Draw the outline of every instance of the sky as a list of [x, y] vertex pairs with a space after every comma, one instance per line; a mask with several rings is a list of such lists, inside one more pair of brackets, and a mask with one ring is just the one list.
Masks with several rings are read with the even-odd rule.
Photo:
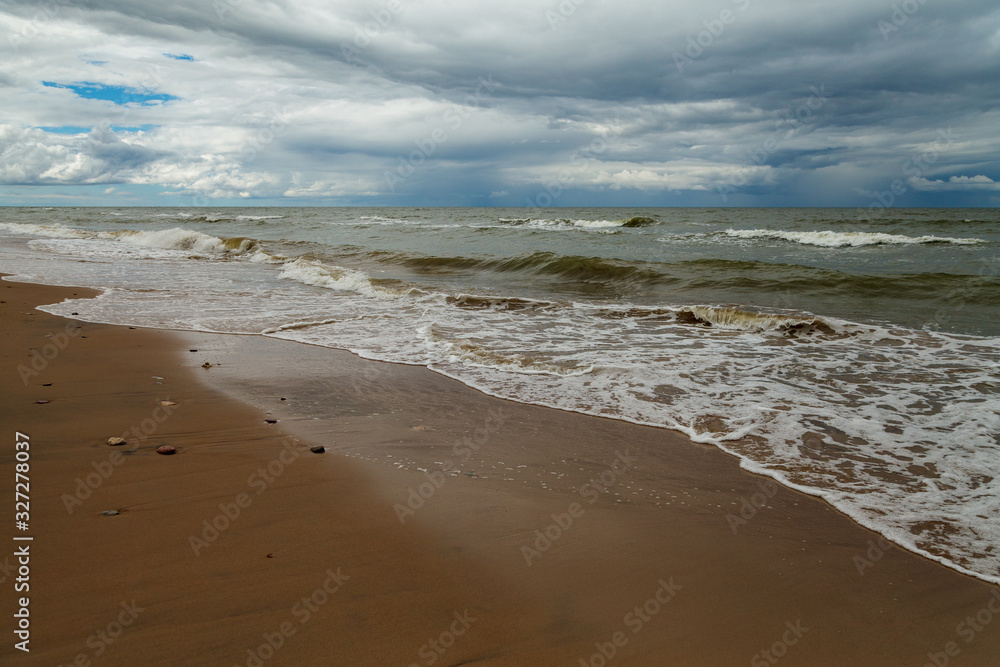
[[993, 0], [705, 0], [516, 0], [465, 2], [434, 0], [170, 0], [0, 2], [0, 205], [203, 206], [233, 205], [492, 206], [851, 206], [875, 211], [896, 206], [1000, 206], [1000, 4]]

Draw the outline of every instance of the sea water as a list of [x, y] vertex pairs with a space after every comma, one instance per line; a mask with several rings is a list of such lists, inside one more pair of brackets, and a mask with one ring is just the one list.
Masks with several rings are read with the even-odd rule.
[[1000, 583], [1000, 211], [993, 209], [887, 209], [874, 218], [851, 209], [434, 209], [282, 208], [278, 209], [10, 208], [0, 210], [0, 270], [25, 281], [102, 288], [102, 296], [44, 307], [45, 311], [92, 321], [187, 330], [257, 334], [352, 351], [366, 358], [421, 365], [494, 396], [681, 431], [699, 442], [713, 444], [739, 457], [745, 467], [817, 496], [900, 545], [985, 580]]

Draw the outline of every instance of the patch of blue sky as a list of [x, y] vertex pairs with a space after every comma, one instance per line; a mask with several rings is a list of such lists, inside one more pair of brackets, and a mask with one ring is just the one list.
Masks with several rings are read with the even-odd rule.
[[80, 134], [89, 132], [91, 128], [90, 127], [67, 125], [61, 126], [40, 126], [37, 128], [49, 133], [62, 134]]
[[164, 93], [156, 93], [144, 90], [128, 87], [89, 82], [83, 82], [68, 84], [64, 84], [48, 81], [43, 81], [43, 86], [70, 90], [82, 98], [110, 101], [118, 105], [125, 105], [131, 103], [138, 103], [145, 106], [149, 106], [157, 102], [165, 102], [179, 99], [178, 97]]
[[194, 61], [194, 57], [190, 55], [186, 54], [179, 54], [163, 53], [164, 56], [175, 60], [188, 61]]
[[[92, 127], [85, 126], [63, 125], [61, 126], [40, 126], [37, 128], [49, 133], [62, 134], [79, 134], [91, 132]], [[127, 133], [140, 131], [145, 132], [153, 129], [159, 127], [159, 125], [149, 124], [144, 124], [135, 126], [113, 125], [109, 127], [115, 132], [123, 132]]]

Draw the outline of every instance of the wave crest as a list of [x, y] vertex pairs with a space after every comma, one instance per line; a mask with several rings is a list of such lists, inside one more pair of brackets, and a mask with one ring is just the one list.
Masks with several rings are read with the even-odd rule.
[[818, 317], [806, 315], [789, 315], [757, 312], [734, 307], [702, 306], [682, 307], [678, 312], [679, 321], [736, 331], [751, 332], [778, 331], [787, 333], [796, 332], [810, 333], [819, 332], [831, 336], [837, 332], [830, 324]]
[[502, 224], [542, 229], [559, 230], [587, 229], [602, 230], [617, 228], [634, 228], [657, 224], [660, 222], [653, 218], [644, 216], [634, 216], [629, 218], [612, 220], [600, 219], [596, 220], [559, 218], [555, 219], [537, 218], [499, 218], [498, 222]]
[[306, 284], [330, 289], [355, 293], [378, 299], [397, 299], [407, 295], [411, 290], [398, 290], [375, 284], [364, 272], [348, 268], [328, 265], [313, 259], [299, 258], [284, 264], [278, 278], [293, 280]]
[[860, 247], [876, 245], [908, 245], [938, 243], [961, 245], [973, 245], [987, 242], [983, 239], [944, 237], [927, 235], [915, 237], [874, 232], [841, 232], [829, 231], [801, 232], [778, 230], [759, 229], [743, 230], [728, 229], [724, 233], [731, 237], [747, 239], [761, 238], [783, 240], [808, 245], [831, 248], [850, 247]]
[[171, 229], [154, 231], [138, 231], [128, 230], [106, 233], [107, 237], [116, 239], [129, 244], [153, 248], [173, 250], [182, 250], [206, 254], [242, 255], [259, 249], [259, 241], [244, 237], [221, 238], [191, 230], [176, 227]]

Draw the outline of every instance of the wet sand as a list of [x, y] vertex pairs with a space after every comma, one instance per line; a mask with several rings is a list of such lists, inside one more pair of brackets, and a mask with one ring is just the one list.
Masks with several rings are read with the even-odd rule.
[[[12, 500], [0, 507], [5, 539], [30, 534], [30, 654], [16, 651], [11, 631], [0, 648], [0, 663], [34, 665], [770, 665], [994, 665], [1000, 652], [1000, 591], [888, 544], [823, 503], [741, 470], [734, 458], [672, 432], [494, 399], [421, 368], [365, 361], [345, 353], [255, 337], [184, 334], [74, 322], [35, 311], [33, 306], [92, 291], [0, 282], [5, 443], [0, 468], [13, 496], [15, 430], [30, 436], [31, 517], [29, 531], [15, 530]], [[0, 597], [9, 629], [16, 609], [14, 545], [0, 553]], [[164, 444], [178, 449], [171, 457], [155, 453]], [[125, 446], [108, 446], [111, 436], [125, 436]]]

